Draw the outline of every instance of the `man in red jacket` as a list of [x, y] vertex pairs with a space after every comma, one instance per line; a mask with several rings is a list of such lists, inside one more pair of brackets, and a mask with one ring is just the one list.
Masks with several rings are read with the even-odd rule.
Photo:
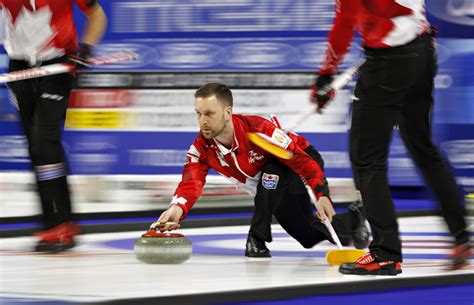
[[[187, 154], [182, 179], [177, 188], [169, 208], [161, 214], [157, 222], [164, 224], [168, 222], [175, 223], [159, 227], [161, 231], [173, 230], [179, 228], [179, 221], [183, 220], [202, 193], [208, 171], [210, 167], [228, 178], [254, 196], [255, 209], [247, 242], [245, 255], [249, 257], [271, 257], [265, 243], [272, 241], [270, 226], [273, 214], [284, 229], [304, 247], [309, 248], [324, 240], [332, 241], [326, 228], [320, 220], [329, 217], [343, 244], [347, 245], [353, 240], [356, 247], [361, 248], [366, 246], [368, 239], [368, 232], [359, 202], [352, 204], [349, 208], [349, 212], [336, 215], [331, 202], [326, 178], [322, 169], [322, 159], [318, 152], [301, 136], [285, 133], [271, 122], [260, 117], [235, 114], [232, 113], [233, 98], [230, 90], [224, 84], [210, 83], [197, 90], [195, 94], [195, 109], [201, 133], [196, 137]], [[250, 131], [263, 133], [276, 140], [284, 147], [293, 153], [293, 158], [289, 160], [279, 159], [249, 141], [247, 135]], [[300, 176], [304, 177], [313, 190], [318, 201], [316, 206], [318, 218], [313, 214], [309, 196]]]
[[[43, 231], [34, 234], [40, 239], [34, 250], [50, 252], [59, 252], [75, 247], [74, 237], [79, 231], [77, 226], [73, 223], [65, 157], [61, 141], [61, 131], [64, 124], [68, 99], [73, 85], [74, 76], [67, 73], [13, 82], [9, 84], [28, 143], [29, 152], [33, 169], [36, 175], [37, 187], [43, 211]], [[0, 0], [0, 6], [5, 18], [5, 40], [4, 45], [9, 58], [9, 71], [11, 72], [65, 61], [77, 63], [85, 62], [95, 44], [101, 39], [106, 27], [106, 16], [97, 0]], [[85, 14], [88, 20], [84, 34], [79, 44], [73, 18], [74, 2], [78, 5], [79, 9]]]
[[436, 54], [434, 38], [425, 16], [423, 0], [337, 0], [336, 5], [336, 15], [333, 27], [328, 36], [328, 48], [317, 79], [312, 89], [312, 101], [317, 104], [319, 112], [333, 98], [334, 92], [321, 94], [317, 91], [331, 82], [339, 64], [347, 52], [356, 28], [362, 37], [366, 63], [362, 66], [360, 77], [355, 88], [350, 136], [350, 155], [356, 187], [360, 190], [367, 213], [373, 237], [369, 252], [355, 263], [342, 265], [339, 272], [351, 274], [395, 275], [401, 272], [402, 255], [397, 221], [387, 179], [387, 158], [393, 127], [398, 125], [406, 146], [441, 205], [442, 213], [456, 242], [452, 267], [456, 269], [464, 266], [470, 254], [469, 240], [461, 197], [458, 193], [454, 178], [431, 138], [431, 112], [433, 104], [433, 82], [436, 72]]

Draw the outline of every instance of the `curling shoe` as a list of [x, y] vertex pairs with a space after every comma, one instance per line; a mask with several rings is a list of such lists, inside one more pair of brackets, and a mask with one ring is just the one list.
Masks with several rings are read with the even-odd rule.
[[448, 269], [451, 270], [458, 270], [463, 268], [467, 266], [468, 264], [468, 260], [472, 255], [472, 247], [468, 240], [468, 242], [457, 245], [453, 250], [453, 252], [451, 256], [451, 263]]
[[363, 249], [367, 247], [369, 242], [369, 230], [366, 221], [363, 204], [360, 200], [358, 200], [348, 206], [349, 212], [354, 214], [357, 219], [357, 225], [353, 227], [351, 234], [355, 249]]
[[364, 255], [358, 259], [355, 263], [348, 263], [342, 264], [339, 268], [339, 272], [343, 274], [366, 275], [396, 275], [402, 273], [401, 266], [401, 262], [389, 261], [385, 261], [380, 259], [376, 259], [370, 252]]
[[246, 243], [246, 247], [245, 256], [251, 258], [270, 258], [271, 256], [270, 251], [266, 246], [265, 241], [261, 239], [251, 232], [249, 232], [248, 237]]
[[76, 245], [74, 240], [74, 236], [80, 233], [79, 227], [75, 223], [71, 222], [66, 222], [50, 229], [46, 230], [33, 234], [33, 236], [37, 237], [39, 240], [35, 247], [35, 251], [40, 252], [56, 253], [71, 249]]

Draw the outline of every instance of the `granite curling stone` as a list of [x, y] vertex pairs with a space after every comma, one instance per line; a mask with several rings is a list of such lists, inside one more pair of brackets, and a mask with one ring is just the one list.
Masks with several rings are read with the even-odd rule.
[[192, 253], [192, 242], [182, 234], [172, 233], [161, 233], [154, 230], [149, 230], [135, 241], [134, 252], [137, 259], [148, 264], [176, 264], [184, 262], [190, 258]]

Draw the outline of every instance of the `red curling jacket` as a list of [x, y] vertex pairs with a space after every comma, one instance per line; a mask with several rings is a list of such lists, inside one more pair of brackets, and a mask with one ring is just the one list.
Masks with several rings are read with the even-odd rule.
[[38, 62], [54, 59], [76, 50], [78, 46], [77, 32], [74, 23], [73, 7], [75, 3], [82, 12], [88, 13], [93, 6], [97, 3], [97, 0], [0, 0], [0, 7], [3, 11], [5, 19], [5, 48], [10, 58], [18, 60], [27, 60], [33, 65]]
[[[306, 179], [313, 190], [319, 190], [318, 186], [325, 187], [327, 183], [323, 172], [318, 164], [303, 150], [310, 145], [304, 137], [291, 133], [287, 135], [280, 129], [276, 128], [274, 124], [268, 120], [257, 116], [234, 114], [232, 118], [234, 127], [234, 137], [232, 148], [228, 149], [214, 139], [207, 140], [200, 134], [196, 137], [187, 154], [181, 181], [176, 190], [171, 204], [176, 204], [182, 208], [184, 212], [182, 219], [186, 216], [202, 193], [208, 171], [210, 167], [228, 178], [240, 187], [255, 195], [257, 186], [261, 173], [261, 168], [270, 161], [278, 160]], [[247, 132], [257, 132], [265, 134], [276, 140], [293, 153], [293, 158], [289, 160], [279, 159], [271, 154], [250, 142], [247, 137]], [[316, 198], [320, 198], [323, 194], [319, 191], [315, 191]]]
[[364, 47], [373, 48], [388, 48], [403, 45], [413, 40], [418, 36], [429, 30], [429, 24], [426, 19], [425, 12], [425, 0], [336, 0], [336, 14], [333, 25], [328, 37], [328, 46], [326, 54], [319, 71], [319, 75], [332, 74], [336, 74], [338, 66], [344, 57], [348, 50], [356, 28], [362, 37]]

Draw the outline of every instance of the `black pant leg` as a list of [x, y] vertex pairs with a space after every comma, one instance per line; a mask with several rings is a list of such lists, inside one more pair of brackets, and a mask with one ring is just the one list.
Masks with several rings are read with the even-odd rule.
[[[310, 248], [324, 240], [332, 240], [328, 231], [315, 215], [314, 207], [311, 203], [305, 187], [299, 176], [286, 166], [278, 162], [273, 162], [265, 165], [262, 170], [262, 177], [257, 188], [257, 194], [255, 198], [255, 208], [250, 231], [267, 242], [271, 242], [271, 223], [273, 214], [282, 227], [305, 248]], [[342, 213], [337, 215], [333, 219], [333, 226], [343, 244], [346, 245], [350, 243], [351, 239], [351, 218], [349, 213]]]
[[373, 236], [373, 239], [369, 247], [370, 251], [382, 258], [389, 260], [401, 261], [402, 257], [398, 226], [395, 210], [391, 196], [387, 175], [387, 161], [393, 128], [398, 122], [402, 104], [408, 91], [414, 84], [418, 76], [417, 67], [418, 55], [414, 52], [403, 53], [403, 49], [400, 55], [384, 55], [370, 54], [361, 70], [361, 74], [355, 89], [350, 137], [350, 155], [356, 187], [360, 190]]
[[73, 81], [73, 77], [69, 74], [60, 74], [42, 78], [39, 87], [39, 95], [42, 107], [38, 107], [36, 112], [39, 119], [37, 127], [38, 132], [37, 143], [37, 157], [41, 165], [46, 164], [58, 164], [58, 174], [54, 175], [51, 178], [41, 181], [51, 186], [45, 188], [44, 193], [52, 193], [52, 199], [56, 207], [56, 216], [58, 224], [72, 220], [70, 193], [67, 177], [67, 163], [65, 153], [62, 144], [62, 131], [66, 114], [68, 100], [72, 89]]
[[[315, 210], [311, 203], [308, 194], [286, 194], [275, 211], [275, 216], [278, 222], [287, 233], [295, 239], [305, 248], [312, 248], [321, 241], [328, 240], [334, 244], [329, 232], [325, 226], [315, 215]], [[333, 217], [332, 224], [340, 240], [343, 245], [349, 245], [351, 241], [351, 218], [349, 213], [339, 213]]]
[[461, 195], [456, 184], [454, 177], [449, 168], [447, 163], [432, 140], [431, 133], [431, 117], [434, 100], [433, 95], [434, 83], [434, 79], [436, 72], [436, 60], [435, 51], [432, 47], [427, 45], [424, 51], [422, 73], [416, 85], [409, 94], [403, 106], [400, 122], [400, 132], [406, 146], [416, 164], [420, 169], [427, 184], [434, 194], [441, 206], [441, 211], [451, 233], [456, 239], [457, 243], [463, 243], [468, 241], [469, 237], [466, 229], [465, 212]]
[[[9, 82], [8, 86], [12, 92], [12, 98], [17, 107], [22, 125], [28, 144], [28, 149], [32, 166], [36, 164], [34, 149], [36, 139], [34, 127], [35, 126], [36, 112], [38, 101], [38, 79], [29, 79], [10, 83]], [[44, 190], [37, 179], [37, 185], [36, 185], [42, 209], [42, 219], [43, 227], [46, 229], [53, 227], [57, 225], [56, 212], [56, 208], [52, 200], [47, 200], [47, 193], [39, 190]], [[25, 61], [10, 60], [9, 65], [9, 72], [31, 68]]]
[[[35, 111], [37, 102], [36, 93], [37, 83], [36, 79], [29, 79], [20, 81], [12, 82], [7, 84], [12, 93], [11, 97], [14, 104], [15, 104], [19, 114], [22, 127], [24, 131], [30, 148], [31, 135]], [[9, 61], [9, 72], [26, 69], [30, 67], [23, 61]], [[29, 151], [30, 157], [31, 159], [31, 151]]]
[[259, 181], [257, 188], [256, 195], [254, 199], [254, 211], [251, 223], [250, 231], [267, 242], [272, 242], [271, 227], [272, 219], [274, 212], [280, 203], [286, 191], [289, 182], [288, 177], [291, 170], [278, 162], [272, 162], [265, 165], [262, 169], [262, 176]]
[[[43, 211], [43, 224], [46, 229], [72, 219], [70, 198], [66, 175], [66, 166], [63, 147], [61, 141], [61, 134], [66, 111], [67, 103], [72, 87], [72, 77], [66, 73], [57, 75], [14, 82], [9, 85], [14, 95], [18, 108], [22, 124], [28, 141], [28, 145], [31, 161], [36, 174], [38, 191]], [[30, 68], [25, 61], [10, 61], [10, 71], [13, 71]]]

